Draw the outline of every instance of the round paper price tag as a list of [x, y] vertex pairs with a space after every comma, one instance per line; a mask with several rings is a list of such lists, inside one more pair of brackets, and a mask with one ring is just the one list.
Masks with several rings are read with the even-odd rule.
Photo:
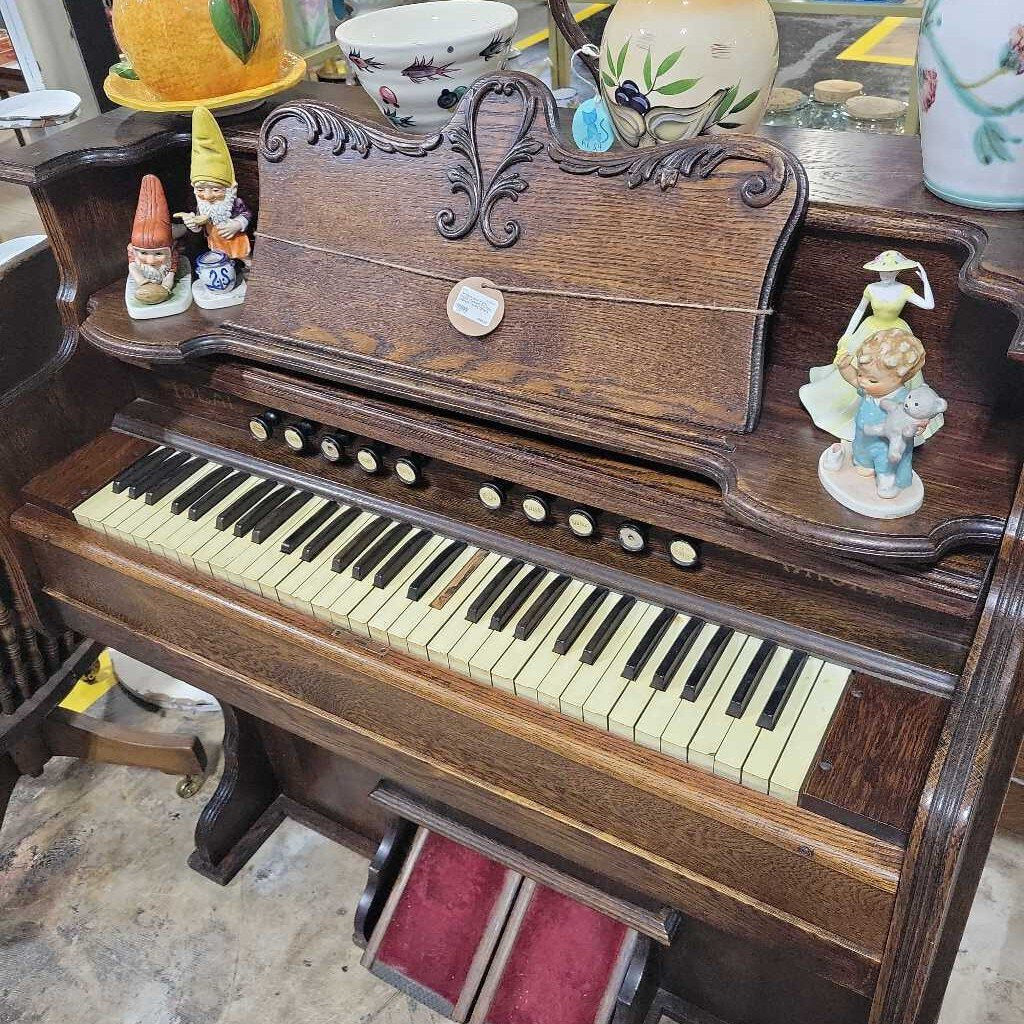
[[469, 277], [458, 282], [449, 293], [447, 310], [450, 321], [459, 332], [471, 337], [480, 337], [490, 333], [499, 325], [504, 315], [505, 305], [503, 295], [491, 281], [481, 277]]

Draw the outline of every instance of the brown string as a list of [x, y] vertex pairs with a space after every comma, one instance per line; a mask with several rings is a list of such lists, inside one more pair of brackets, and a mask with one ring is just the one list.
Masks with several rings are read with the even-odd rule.
[[[774, 310], [769, 308], [756, 308], [643, 298], [586, 292], [494, 284], [495, 288], [505, 293], [549, 296], [636, 305], [644, 305], [768, 316], [773, 314]], [[464, 279], [440, 273], [382, 259], [352, 253], [339, 249], [291, 240], [260, 231], [256, 233], [256, 237], [341, 257], [422, 277], [454, 284]]]

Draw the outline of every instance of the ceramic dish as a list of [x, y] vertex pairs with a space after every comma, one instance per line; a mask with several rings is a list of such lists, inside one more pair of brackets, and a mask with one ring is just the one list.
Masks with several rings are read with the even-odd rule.
[[436, 131], [450, 120], [454, 108], [476, 78], [504, 67], [518, 22], [518, 12], [510, 5], [492, 0], [439, 0], [420, 4], [376, 11], [357, 16], [339, 26], [336, 34], [347, 62], [354, 68], [362, 87], [395, 127], [417, 132]]

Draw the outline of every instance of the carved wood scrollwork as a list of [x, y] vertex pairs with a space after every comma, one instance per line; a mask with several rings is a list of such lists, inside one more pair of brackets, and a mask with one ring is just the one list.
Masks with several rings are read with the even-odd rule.
[[549, 146], [549, 157], [569, 174], [611, 177], [625, 174], [627, 187], [633, 189], [653, 180], [664, 191], [675, 187], [681, 177], [687, 180], [703, 180], [711, 176], [722, 163], [730, 159], [753, 161], [767, 166], [767, 171], [752, 173], [743, 179], [739, 189], [741, 198], [747, 206], [758, 209], [767, 207], [781, 196], [789, 181], [789, 169], [782, 152], [755, 139], [725, 136], [713, 137], [703, 136], [671, 147], [658, 147], [640, 152], [635, 151], [625, 154], [607, 154], [596, 159], [579, 152], [569, 151], [554, 143]]
[[[521, 225], [516, 219], [508, 219], [499, 231], [490, 221], [495, 204], [506, 198], [514, 202], [529, 188], [528, 183], [514, 167], [518, 164], [532, 161], [533, 157], [544, 149], [544, 144], [528, 134], [537, 115], [538, 97], [530, 93], [525, 83], [518, 79], [487, 79], [477, 85], [468, 108], [463, 108], [460, 119], [463, 123], [450, 128], [447, 134], [453, 150], [469, 160], [469, 168], [461, 164], [449, 171], [447, 175], [453, 194], [463, 193], [469, 201], [469, 208], [461, 220], [452, 207], [445, 208], [437, 214], [436, 221], [439, 233], [447, 239], [456, 240], [467, 236], [479, 221], [483, 235], [494, 247], [503, 248], [513, 246], [521, 235]], [[518, 95], [523, 103], [522, 117], [513, 143], [485, 186], [476, 133], [477, 112], [483, 99], [491, 93], [507, 97]]]
[[276, 130], [282, 122], [292, 119], [300, 121], [306, 132], [306, 139], [309, 145], [317, 145], [322, 141], [331, 142], [333, 155], [340, 155], [350, 148], [366, 158], [374, 148], [383, 153], [417, 157], [421, 157], [436, 149], [444, 141], [441, 134], [425, 137], [399, 137], [355, 120], [333, 106], [308, 101], [280, 106], [268, 116], [261, 129], [259, 148], [261, 156], [273, 163], [280, 163], [288, 155], [289, 145], [287, 137]]

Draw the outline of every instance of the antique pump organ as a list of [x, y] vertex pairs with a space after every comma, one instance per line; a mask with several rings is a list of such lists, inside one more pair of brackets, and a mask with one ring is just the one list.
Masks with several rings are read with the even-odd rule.
[[[912, 139], [851, 143], [814, 136], [705, 138], [651, 150], [584, 155], [565, 142], [550, 93], [525, 75], [482, 78], [437, 137], [401, 135], [366, 113], [365, 101], [307, 87], [271, 109], [224, 122], [242, 185], [258, 200], [255, 256], [244, 306], [134, 322], [123, 309], [124, 247], [141, 176], [158, 174], [177, 208], [187, 188], [185, 122], [120, 113], [102, 117], [8, 157], [0, 174], [33, 190], [58, 264], [63, 333], [2, 354], [2, 552], [9, 602], [49, 656], [33, 686], [13, 687], [0, 728], [59, 701], [74, 661], [106, 643], [211, 691], [225, 706], [226, 772], [198, 827], [192, 867], [225, 884], [286, 815], [375, 857], [356, 930], [370, 966], [387, 978], [409, 973], [387, 953], [403, 904], [437, 836], [500, 866], [496, 898], [461, 987], [432, 1001], [455, 1019], [498, 1020], [504, 982], [541, 891], [586, 908], [615, 953], [589, 1020], [640, 1020], [661, 1008], [674, 1019], [762, 1024], [923, 1024], [934, 1021], [1020, 741], [1021, 470], [1023, 233], [1009, 218], [954, 211], [924, 194]], [[829, 357], [864, 260], [895, 247], [929, 263], [938, 306], [914, 320], [929, 349], [929, 378], [951, 403], [947, 426], [917, 462], [929, 494], [920, 513], [890, 522], [866, 520], [831, 501], [814, 474], [823, 441], [795, 400], [807, 367]], [[445, 311], [452, 285], [479, 275], [504, 296], [502, 324], [481, 338], [457, 332]]]

